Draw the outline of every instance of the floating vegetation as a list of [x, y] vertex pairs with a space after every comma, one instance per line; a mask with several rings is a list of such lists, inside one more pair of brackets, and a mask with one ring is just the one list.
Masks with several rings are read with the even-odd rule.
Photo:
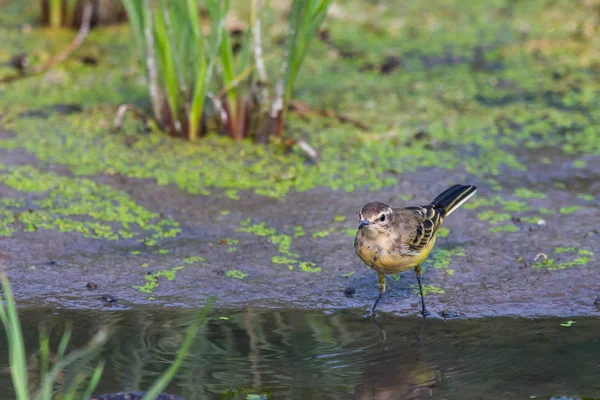
[[161, 270], [155, 273], [145, 275], [145, 284], [142, 286], [133, 286], [131, 287], [138, 290], [142, 293], [152, 293], [155, 288], [159, 286], [158, 281], [160, 277], [163, 277], [170, 281], [174, 280], [176, 276], [176, 272], [180, 270], [185, 269], [185, 266], [178, 266], [168, 270]]
[[431, 254], [422, 264], [425, 270], [429, 267], [433, 267], [437, 269], [443, 269], [450, 275], [454, 275], [454, 270], [449, 268], [450, 264], [454, 257], [463, 257], [465, 254], [463, 248], [459, 247], [451, 249], [434, 248]]
[[192, 256], [183, 260], [184, 263], [188, 264], [192, 264], [200, 262], [204, 262], [207, 260], [203, 257], [199, 256]]
[[593, 257], [594, 253], [586, 249], [580, 248], [578, 249], [574, 247], [558, 247], [554, 249], [554, 254], [558, 255], [559, 258], [542, 257], [540, 260], [532, 265], [533, 270], [543, 268], [550, 270], [560, 270], [570, 268], [577, 266], [583, 266], [595, 261]]
[[[429, 294], [444, 294], [445, 292], [444, 290], [437, 286], [433, 285], [422, 285], [423, 293], [424, 297], [425, 296]], [[411, 284], [410, 287], [413, 293], [418, 295], [419, 293], [419, 289], [418, 285], [415, 284]]]
[[0, 235], [9, 236], [15, 231], [13, 226], [16, 221], [21, 222], [26, 232], [33, 232], [40, 229], [54, 229], [60, 232], [78, 232], [84, 237], [109, 240], [132, 239], [151, 245], [162, 239], [174, 237], [180, 232], [179, 224], [171, 219], [165, 219], [139, 205], [123, 192], [84, 178], [73, 178], [61, 176], [48, 172], [43, 172], [31, 166], [19, 166], [11, 167], [0, 164], [0, 182], [17, 191], [34, 194], [34, 198], [26, 211], [20, 202], [11, 201], [0, 203], [0, 216], [4, 217], [0, 223]]
[[[272, 243], [277, 245], [279, 254], [271, 258], [271, 262], [275, 264], [287, 264], [289, 270], [293, 270], [295, 265], [298, 265], [303, 272], [320, 272], [322, 269], [311, 262], [299, 260], [300, 256], [297, 254], [291, 252], [290, 248], [292, 241], [292, 237], [284, 234], [277, 234], [276, 228], [267, 227], [264, 222], [253, 224], [251, 219], [248, 219], [241, 222], [237, 232], [245, 232], [254, 234], [258, 236], [267, 236]], [[304, 237], [304, 229], [299, 229], [299, 227], [294, 228], [295, 233], [302, 232]]]
[[239, 270], [231, 270], [226, 273], [226, 276], [237, 279], [244, 279], [249, 275]]

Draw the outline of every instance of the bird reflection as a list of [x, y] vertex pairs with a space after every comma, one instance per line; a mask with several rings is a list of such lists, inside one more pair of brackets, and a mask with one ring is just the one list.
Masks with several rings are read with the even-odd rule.
[[423, 360], [422, 353], [425, 347], [416, 343], [422, 344], [424, 329], [424, 321], [413, 341], [403, 340], [397, 343], [393, 343], [393, 338], [388, 337], [380, 323], [375, 323], [383, 346], [382, 357], [370, 363], [365, 369], [361, 383], [355, 386], [353, 399], [358, 400], [390, 400], [413, 399], [430, 399], [433, 394], [433, 387], [441, 381], [441, 373]]

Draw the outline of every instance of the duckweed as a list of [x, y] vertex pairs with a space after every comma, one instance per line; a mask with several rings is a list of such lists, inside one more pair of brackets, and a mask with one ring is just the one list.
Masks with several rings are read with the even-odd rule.
[[534, 191], [530, 189], [526, 188], [519, 188], [514, 191], [514, 196], [522, 198], [534, 198], [541, 199], [546, 197], [547, 196], [543, 193]]
[[583, 200], [586, 201], [594, 201], [596, 197], [590, 194], [578, 194], [578, 198]]
[[231, 270], [226, 273], [226, 276], [237, 279], [244, 279], [249, 275], [239, 270]]
[[[271, 262], [275, 264], [287, 264], [290, 270], [294, 270], [294, 265], [299, 264], [300, 268], [303, 272], [321, 272], [321, 267], [315, 267], [314, 263], [299, 260], [299, 254], [291, 252], [290, 248], [292, 241], [292, 237], [285, 234], [278, 234], [275, 228], [267, 227], [264, 222], [253, 224], [250, 218], [240, 222], [240, 228], [237, 229], [238, 232], [245, 232], [254, 234], [260, 236], [268, 236], [270, 241], [278, 246], [278, 251], [280, 254], [272, 257]], [[304, 227], [294, 227], [293, 229], [296, 233], [302, 233], [300, 237], [305, 235]]]
[[544, 268], [550, 270], [561, 270], [578, 266], [583, 266], [595, 261], [595, 258], [591, 257], [595, 254], [593, 252], [582, 248], [578, 249], [574, 247], [558, 247], [554, 249], [554, 253], [562, 260], [558, 260], [554, 258], [547, 258], [544, 260], [533, 264], [531, 268], [536, 269]]
[[[427, 296], [429, 294], [444, 294], [445, 292], [444, 290], [437, 286], [433, 285], [422, 285], [423, 293], [424, 296]], [[410, 286], [412, 290], [413, 294], [419, 294], [419, 288], [417, 284], [411, 284]]]
[[438, 230], [438, 232], [437, 236], [441, 238], [447, 237], [449, 235], [450, 231], [450, 229], [444, 227], [440, 227]]
[[329, 235], [329, 231], [320, 231], [318, 232], [314, 232], [312, 235], [312, 237], [317, 238], [321, 238], [325, 237]]
[[562, 207], [561, 207], [559, 211], [562, 214], [571, 214], [583, 208], [583, 207], [575, 205], [570, 206]]
[[510, 225], [505, 225], [494, 227], [489, 229], [490, 232], [495, 233], [504, 232], [513, 233], [519, 231], [518, 227], [512, 224], [508, 224]]
[[139, 205], [123, 192], [84, 178], [72, 178], [38, 170], [32, 166], [7, 166], [0, 164], [0, 182], [15, 190], [35, 194], [28, 211], [23, 211], [23, 202], [11, 200], [0, 203], [0, 216], [4, 216], [0, 225], [0, 233], [7, 237], [14, 232], [13, 224], [18, 220], [23, 224], [25, 232], [31, 232], [41, 229], [52, 229], [62, 232], [78, 232], [84, 237], [109, 240], [129, 239], [134, 238], [141, 242], [151, 245], [162, 239], [176, 236], [180, 231], [179, 224], [171, 219], [165, 219]]
[[199, 256], [192, 256], [183, 260], [184, 263], [188, 264], [192, 264], [200, 262], [204, 262], [207, 260], [203, 257]]
[[462, 257], [465, 255], [464, 248], [458, 247], [453, 249], [434, 248], [431, 254], [423, 263], [423, 268], [433, 267], [437, 269], [442, 269], [446, 271], [449, 275], [453, 275], [454, 271], [448, 268], [454, 257]]
[[142, 293], [152, 293], [155, 288], [159, 286], [158, 281], [159, 277], [164, 277], [170, 281], [174, 280], [176, 276], [176, 272], [186, 267], [182, 266], [178, 266], [168, 270], [161, 270], [153, 274], [145, 275], [145, 284], [141, 286], [132, 286], [132, 288], [137, 290]]

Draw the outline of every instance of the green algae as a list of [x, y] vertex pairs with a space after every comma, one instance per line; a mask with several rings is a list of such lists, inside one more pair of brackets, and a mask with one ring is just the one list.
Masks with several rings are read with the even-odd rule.
[[414, 197], [413, 195], [409, 194], [399, 194], [401, 195], [397, 195], [396, 198], [403, 201], [408, 201], [413, 199]]
[[554, 249], [554, 253], [560, 254], [561, 253], [570, 252], [574, 252], [577, 250], [573, 247], [567, 247], [569, 248], [563, 247], [559, 247]]
[[510, 225], [505, 225], [494, 227], [489, 229], [490, 232], [495, 233], [504, 232], [509, 233], [513, 233], [519, 231], [518, 227], [512, 224], [508, 224]]
[[294, 264], [298, 262], [296, 259], [291, 258], [284, 256], [272, 256], [271, 261], [272, 263], [277, 264]]
[[437, 236], [441, 238], [447, 237], [449, 235], [450, 231], [450, 229], [444, 227], [440, 227], [438, 230], [438, 232]]
[[449, 268], [450, 265], [454, 257], [463, 257], [465, 254], [463, 248], [459, 247], [451, 249], [434, 248], [430, 256], [422, 264], [425, 270], [430, 267], [443, 270], [450, 275], [454, 275], [454, 270]]
[[[258, 236], [268, 236], [270, 241], [277, 246], [278, 255], [272, 256], [271, 261], [274, 264], [283, 264], [288, 265], [288, 270], [294, 270], [294, 265], [298, 265], [303, 272], [320, 272], [321, 268], [316, 266], [314, 263], [300, 260], [300, 255], [296, 253], [291, 252], [290, 248], [292, 243], [292, 237], [289, 235], [278, 233], [276, 229], [268, 226], [263, 222], [253, 224], [251, 219], [247, 219], [240, 222], [240, 227], [235, 231], [240, 232], [245, 232], [254, 234]], [[300, 237], [305, 236], [304, 228], [296, 226], [292, 229], [297, 233], [301, 232]]]
[[554, 249], [554, 251], [558, 258], [552, 258], [546, 257], [530, 266], [534, 269], [539, 269], [544, 268], [550, 270], [561, 270], [579, 266], [583, 266], [596, 261], [593, 252], [586, 249], [573, 247], [558, 247]]
[[152, 293], [155, 288], [159, 286], [158, 281], [160, 277], [163, 277], [170, 281], [174, 280], [176, 277], [176, 272], [186, 268], [183, 266], [178, 266], [168, 270], [161, 270], [152, 274], [145, 275], [145, 284], [143, 285], [132, 286], [132, 288], [137, 290], [142, 293]]
[[[444, 290], [437, 286], [433, 285], [422, 285], [423, 293], [424, 296], [427, 296], [429, 294], [444, 294], [445, 292]], [[410, 287], [412, 289], [412, 293], [415, 294], [419, 294], [419, 289], [418, 285], [414, 284], [411, 284]]]
[[315, 263], [303, 261], [299, 263], [299, 266], [302, 271], [307, 272], [313, 273], [317, 272], [321, 272], [321, 267], [317, 267]]
[[344, 235], [352, 237], [355, 237], [357, 232], [356, 228], [344, 228], [340, 231], [342, 231]]
[[568, 328], [573, 326], [577, 322], [570, 320], [567, 321], [563, 323], [560, 323], [560, 326]]
[[11, 201], [0, 204], [0, 214], [5, 216], [0, 227], [0, 233], [10, 234], [15, 230], [10, 226], [17, 220], [23, 224], [25, 233], [42, 229], [56, 230], [60, 232], [78, 232], [84, 237], [109, 240], [134, 239], [147, 244], [155, 243], [159, 240], [176, 236], [180, 230], [178, 222], [170, 219], [165, 219], [137, 204], [126, 193], [84, 178], [73, 178], [41, 171], [31, 166], [7, 166], [0, 164], [0, 182], [15, 190], [34, 195], [28, 210], [23, 210], [23, 203]]
[[296, 226], [292, 229], [294, 229], [294, 237], [302, 237], [306, 235], [306, 233], [304, 229], [304, 227], [300, 226]]
[[237, 279], [244, 279], [249, 275], [239, 270], [237, 270], [233, 269], [235, 270], [231, 270], [226, 273], [226, 276]]
[[590, 194], [585, 194], [581, 193], [583, 194], [578, 194], [578, 198], [585, 201], [594, 201], [596, 197]]
[[511, 212], [525, 212], [529, 210], [531, 208], [526, 203], [519, 201], [511, 200], [501, 201], [502, 208], [504, 211]]
[[547, 196], [543, 193], [534, 191], [530, 189], [526, 188], [519, 188], [515, 190], [514, 195], [515, 197], [526, 198], [534, 198], [541, 199], [546, 197]]
[[571, 206], [561, 207], [558, 211], [562, 214], [571, 214], [583, 208], [583, 207], [575, 205], [573, 205]]
[[511, 215], [506, 213], [500, 213], [494, 210], [488, 210], [486, 211], [478, 214], [478, 218], [481, 220], [486, 220], [490, 222], [492, 224], [497, 224], [497, 223], [511, 220]]
[[204, 257], [198, 256], [192, 256], [183, 260], [182, 262], [188, 264], [192, 264], [202, 262], [206, 262], [206, 260]]
[[319, 232], [314, 232], [312, 235], [312, 237], [317, 238], [323, 238], [329, 235], [329, 231], [317, 231]]
[[535, 216], [523, 216], [518, 218], [521, 219], [519, 220], [532, 224], [536, 224], [541, 220], [539, 217]]

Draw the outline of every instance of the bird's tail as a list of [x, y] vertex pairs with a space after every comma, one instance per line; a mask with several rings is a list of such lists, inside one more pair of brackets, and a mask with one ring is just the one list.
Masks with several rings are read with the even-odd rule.
[[469, 185], [454, 185], [443, 192], [432, 201], [431, 205], [435, 207], [441, 214], [443, 219], [444, 218], [449, 215], [475, 194], [477, 189], [475, 186]]

